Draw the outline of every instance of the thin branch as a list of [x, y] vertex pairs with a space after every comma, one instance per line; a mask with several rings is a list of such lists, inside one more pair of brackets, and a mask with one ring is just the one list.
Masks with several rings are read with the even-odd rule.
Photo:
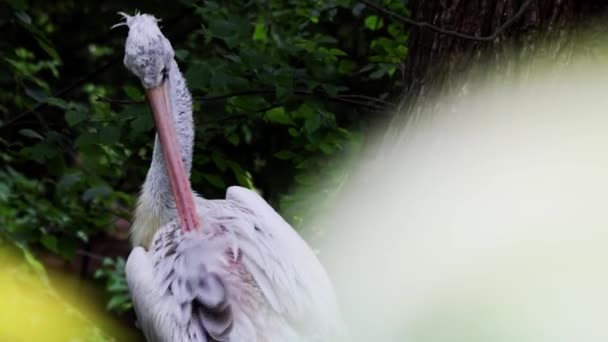
[[531, 0], [527, 0], [522, 4], [517, 12], [502, 25], [495, 30], [490, 36], [475, 36], [456, 31], [441, 28], [430, 23], [417, 21], [411, 19], [389, 10], [369, 0], [357, 0], [360, 2], [384, 14], [410, 25], [419, 27], [429, 29], [438, 33], [464, 39], [483, 42], [492, 41], [498, 37], [504, 31], [522, 16], [525, 11], [533, 1]]
[[336, 96], [339, 97], [343, 99], [359, 99], [364, 101], [375, 102], [381, 105], [389, 107], [395, 105], [391, 103], [382, 99], [368, 96], [359, 94], [341, 94]]
[[95, 101], [99, 102], [103, 102], [112, 104], [123, 105], [127, 105], [144, 104], [146, 100], [132, 100], [118, 99], [114, 99], [102, 96], [95, 97]]
[[[320, 97], [330, 101], [344, 103], [359, 106], [363, 106], [374, 109], [385, 109], [395, 107], [395, 105], [384, 100], [357, 94], [341, 94], [333, 96], [326, 93], [303, 90], [294, 90], [293, 95], [312, 97]], [[275, 89], [255, 89], [251, 90], [240, 91], [219, 95], [199, 96], [195, 96], [194, 100], [205, 102], [225, 100], [232, 97], [271, 94], [275, 93]], [[105, 102], [113, 104], [126, 105], [140, 104], [145, 103], [145, 100], [136, 100], [114, 99], [103, 97], [98, 97], [95, 101]]]
[[80, 249], [76, 251], [77, 254], [81, 256], [85, 256], [95, 260], [102, 261], [107, 257], [105, 256], [90, 252]]
[[195, 99], [202, 101], [219, 101], [234, 97], [243, 96], [262, 95], [267, 94], [271, 94], [275, 93], [275, 89], [255, 89], [251, 90], [238, 91], [234, 92], [220, 95], [216, 95], [208, 96], [210, 95], [202, 96], [195, 96]]
[[326, 99], [331, 101], [345, 103], [350, 104], [356, 106], [362, 106], [367, 107], [371, 109], [381, 110], [385, 110], [391, 108], [396, 108], [396, 106], [392, 104], [388, 105], [385, 105], [377, 103], [371, 103], [367, 101], [362, 101], [351, 99], [343, 95], [339, 95], [335, 96], [325, 96]]
[[[285, 104], [280, 103], [277, 103], [257, 109], [253, 111], [254, 114], [263, 113], [264, 113], [273, 109], [276, 108], [283, 106]], [[236, 107], [239, 108], [243, 110], [245, 110], [247, 109], [240, 106]]]

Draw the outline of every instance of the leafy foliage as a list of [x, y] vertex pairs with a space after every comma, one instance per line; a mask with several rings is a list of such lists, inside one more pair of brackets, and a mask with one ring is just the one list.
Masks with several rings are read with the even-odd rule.
[[[172, 43], [179, 63], [195, 99], [196, 140], [192, 177], [193, 187], [208, 198], [222, 197], [227, 185], [237, 184], [259, 190], [298, 228], [305, 227], [306, 219], [332, 197], [347, 176], [348, 165], [359, 152], [370, 120], [392, 107], [388, 99], [400, 93], [399, 66], [407, 53], [405, 27], [352, 0], [261, 0], [236, 3], [185, 0], [167, 3], [69, 1], [40, 3], [12, 0], [0, 3], [0, 24], [7, 38], [0, 42], [0, 159], [0, 234], [30, 250], [47, 250], [69, 260], [102, 232], [111, 233], [115, 219], [129, 218], [138, 189], [145, 176], [152, 150], [154, 127], [140, 86], [121, 64], [125, 30], [108, 28], [119, 20], [117, 11], [133, 12], [135, 8], [163, 17], [163, 30]], [[95, 278], [104, 280], [111, 297], [107, 308], [118, 312], [130, 309], [124, 281], [124, 259], [107, 259]], [[390, 10], [406, 14], [405, 1], [377, 1]]]
[[125, 259], [121, 257], [115, 259], [109, 258], [105, 258], [103, 261], [103, 267], [97, 270], [94, 275], [95, 279], [106, 279], [106, 290], [111, 297], [107, 304], [107, 310], [119, 313], [125, 312], [127, 310], [131, 309], [132, 305], [129, 298], [128, 289], [125, 277]]

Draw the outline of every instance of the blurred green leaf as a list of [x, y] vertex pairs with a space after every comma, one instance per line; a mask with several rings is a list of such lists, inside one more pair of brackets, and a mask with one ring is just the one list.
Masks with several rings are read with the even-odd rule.
[[287, 160], [292, 158], [296, 156], [297, 155], [293, 152], [289, 150], [282, 150], [274, 154], [275, 157], [282, 160]]
[[101, 198], [109, 196], [112, 192], [112, 189], [106, 185], [102, 185], [100, 186], [96, 186], [88, 189], [83, 193], [82, 198], [83, 201], [88, 202], [98, 198]]
[[214, 150], [211, 156], [215, 164], [218, 168], [221, 171], [225, 171], [227, 167], [227, 165], [224, 157], [219, 154], [216, 150]]
[[25, 24], [30, 25], [32, 22], [32, 20], [30, 16], [26, 13], [22, 11], [17, 11], [19, 12], [15, 12], [15, 16], [25, 23]]
[[237, 134], [233, 133], [231, 133], [226, 137], [227, 141], [231, 143], [232, 145], [237, 146], [240, 142], [240, 138]]
[[87, 114], [80, 111], [70, 110], [65, 113], [65, 119], [69, 126], [72, 127], [82, 122], [87, 119]]
[[266, 112], [266, 117], [270, 122], [288, 125], [289, 124], [293, 124], [293, 122], [283, 107], [278, 107], [271, 109]]
[[23, 135], [23, 136], [40, 140], [44, 140], [44, 138], [38, 133], [31, 129], [21, 129], [19, 132], [19, 134]]
[[40, 103], [42, 103], [46, 101], [47, 100], [47, 96], [42, 89], [39, 89], [30, 87], [26, 87], [25, 89], [25, 93], [31, 98]]
[[103, 144], [110, 145], [116, 143], [120, 138], [120, 132], [119, 128], [112, 126], [104, 126], [106, 127], [102, 127], [99, 133], [99, 142]]
[[67, 109], [69, 106], [69, 104], [64, 100], [60, 98], [54, 97], [47, 97], [46, 99], [46, 103], [47, 103], [50, 105], [63, 109]]
[[253, 37], [254, 40], [266, 42], [268, 38], [266, 25], [263, 19], [260, 17], [256, 23], [254, 30]]
[[51, 251], [56, 252], [57, 254], [58, 251], [57, 240], [55, 236], [46, 234], [41, 237], [40, 242], [41, 244]]
[[130, 99], [137, 101], [142, 100], [144, 96], [140, 89], [132, 86], [130, 85], [126, 85], [122, 87], [124, 91]]
[[375, 15], [372, 15], [367, 17], [366, 18], [364, 22], [365, 22], [366, 29], [367, 28], [373, 31], [381, 29], [383, 26], [383, 19]]
[[97, 133], [91, 132], [84, 132], [76, 139], [75, 144], [78, 148], [85, 148], [89, 145], [97, 144], [99, 141], [99, 136]]
[[189, 54], [188, 50], [180, 49], [175, 49], [175, 57], [179, 60], [184, 61], [189, 55]]
[[227, 187], [222, 179], [222, 178], [217, 175], [209, 174], [203, 174], [203, 177], [212, 185], [220, 189], [224, 189]]
[[109, 301], [107, 305], [107, 310], [112, 311], [123, 311], [126, 309], [130, 308], [131, 304], [130, 303], [130, 298], [128, 294], [121, 294], [119, 295], [113, 296]]
[[144, 132], [151, 130], [154, 126], [154, 122], [150, 114], [145, 114], [143, 115], [139, 115], [133, 120], [131, 125], [135, 133], [139, 133]]

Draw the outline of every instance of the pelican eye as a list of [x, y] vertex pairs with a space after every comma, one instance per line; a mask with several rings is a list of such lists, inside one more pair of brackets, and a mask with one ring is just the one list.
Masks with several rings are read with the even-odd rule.
[[163, 82], [166, 81], [166, 80], [168, 76], [168, 71], [167, 67], [163, 67], [162, 71], [161, 69], [162, 80]]

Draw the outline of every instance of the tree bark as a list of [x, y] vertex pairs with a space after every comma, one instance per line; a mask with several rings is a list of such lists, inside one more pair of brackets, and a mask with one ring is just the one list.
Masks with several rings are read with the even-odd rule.
[[[589, 46], [590, 41], [597, 47], [606, 46], [608, 37], [605, 12], [608, 8], [608, 2], [595, 0], [532, 0], [517, 19], [497, 35], [495, 39], [484, 41], [463, 38], [437, 32], [425, 27], [411, 26], [407, 56], [402, 68], [402, 75], [404, 87], [398, 109], [382, 129], [385, 133], [383, 139], [368, 147], [368, 153], [374, 155], [389, 151], [395, 140], [403, 137], [403, 129], [405, 125], [423, 115], [448, 109], [439, 101], [441, 96], [446, 94], [466, 96], [475, 92], [473, 80], [480, 81], [491, 75], [495, 81], [498, 77], [516, 77], [523, 81], [537, 66], [546, 68], [549, 60], [554, 72], [559, 73], [560, 68], [567, 68], [575, 54], [593, 54]], [[440, 28], [478, 37], [487, 37], [497, 32], [501, 26], [514, 17], [527, 0], [410, 0], [411, 18], [417, 22], [425, 22]], [[581, 36], [581, 31], [588, 34]]]
[[[521, 17], [499, 34], [497, 38], [488, 42], [483, 42], [465, 39], [435, 32], [426, 28], [412, 27], [409, 42], [409, 53], [404, 66], [404, 79], [403, 106], [410, 107], [425, 99], [431, 90], [441, 92], [451, 85], [473, 66], [484, 60], [490, 60], [499, 71], [509, 73], [519, 60], [515, 57], [527, 58], [532, 53], [542, 53], [541, 49], [564, 58], [573, 51], [572, 39], [577, 25], [608, 7], [606, 1], [580, 0], [533, 0], [526, 8]], [[525, 2], [524, 0], [415, 0], [410, 2], [412, 16], [413, 20], [428, 22], [438, 27], [477, 36], [489, 36], [513, 16]], [[542, 36], [552, 41], [551, 46], [537, 43]]]

